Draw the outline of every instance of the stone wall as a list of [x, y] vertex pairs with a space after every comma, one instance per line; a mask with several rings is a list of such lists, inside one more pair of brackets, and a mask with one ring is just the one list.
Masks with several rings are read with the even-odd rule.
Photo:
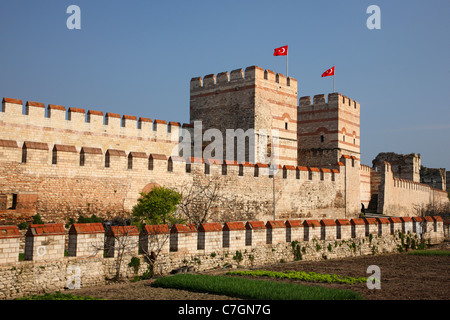
[[[94, 214], [107, 219], [130, 211], [135, 204], [141, 192], [151, 185], [167, 186], [179, 190], [184, 186], [214, 180], [218, 182], [222, 188], [221, 195], [236, 204], [233, 214], [228, 213], [229, 207], [217, 208], [218, 214], [214, 221], [224, 221], [248, 219], [268, 219], [273, 216], [273, 179], [269, 175], [269, 171], [260, 164], [239, 164], [235, 162], [211, 164], [191, 159], [186, 160], [159, 154], [136, 153], [113, 149], [95, 151], [93, 147], [83, 147], [79, 149], [73, 146], [60, 149], [46, 143], [18, 145], [17, 141], [8, 140], [11, 146], [0, 146], [0, 193], [7, 195], [17, 195], [17, 208], [10, 210], [0, 210], [0, 216], [4, 216], [3, 224], [17, 224], [23, 221], [30, 221], [32, 214], [39, 213], [46, 222], [63, 223], [69, 218], [77, 219], [79, 215], [89, 216]], [[275, 176], [275, 197], [277, 218], [304, 218], [309, 217], [326, 218], [335, 218], [345, 216], [345, 199], [349, 205], [347, 218], [359, 213], [359, 188], [352, 188], [352, 181], [359, 179], [359, 161], [350, 159], [345, 160], [335, 169], [289, 166], [279, 166]], [[26, 161], [20, 160], [26, 145]], [[349, 175], [347, 186], [343, 177]]]
[[[130, 239], [134, 239], [133, 248], [145, 241], [149, 241], [145, 248], [154, 248], [154, 236], [165, 237], [170, 243], [170, 250], [153, 250], [157, 256], [154, 272], [161, 275], [187, 270], [201, 271], [233, 265], [247, 267], [292, 261], [301, 259], [310, 260], [328, 259], [388, 252], [395, 252], [401, 243], [401, 232], [418, 243], [421, 236], [429, 243], [441, 243], [444, 238], [444, 226], [442, 217], [433, 217], [406, 219], [359, 219], [319, 220], [255, 221], [245, 223], [203, 224], [196, 228], [191, 225], [174, 225], [168, 234], [166, 225], [143, 229], [139, 239], [133, 238], [135, 234], [130, 234]], [[16, 227], [9, 227], [8, 232], [2, 232], [0, 228], [0, 299], [8, 299], [29, 295], [105, 284], [106, 280], [115, 277], [118, 260], [113, 257], [104, 257], [100, 254], [85, 256], [86, 251], [75, 251], [72, 247], [85, 248], [93, 242], [91, 237], [77, 237], [76, 241], [69, 241], [67, 250], [77, 256], [67, 258], [62, 251], [56, 256], [48, 255], [51, 243], [42, 241], [38, 247], [26, 242], [25, 252], [31, 250], [30, 261], [18, 261], [19, 255], [17, 240], [18, 231]], [[130, 278], [148, 271], [144, 256], [135, 251], [124, 256], [121, 267], [121, 276]], [[106, 243], [110, 235], [109, 231], [105, 231], [100, 223], [83, 227], [79, 225], [71, 228], [71, 234], [78, 233], [95, 237], [104, 231]], [[46, 230], [54, 235], [60, 230], [48, 225], [34, 225], [27, 233], [27, 238], [36, 236], [38, 229]], [[138, 257], [141, 262], [137, 270], [128, 265], [132, 257]], [[115, 237], [121, 237], [125, 234], [115, 231]], [[11, 254], [15, 256], [16, 260], [11, 260]], [[234, 231], [232, 238], [228, 231]], [[104, 248], [95, 248], [101, 252]]]
[[388, 215], [405, 216], [418, 215], [423, 210], [433, 208], [438, 209], [448, 205], [449, 201], [447, 193], [442, 190], [432, 188], [428, 185], [403, 179], [395, 178], [390, 164], [385, 162], [380, 168], [381, 181], [378, 196], [378, 211]]

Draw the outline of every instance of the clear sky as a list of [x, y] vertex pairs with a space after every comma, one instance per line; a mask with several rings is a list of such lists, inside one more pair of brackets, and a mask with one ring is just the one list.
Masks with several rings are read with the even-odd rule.
[[[222, 1], [139, 1], [73, 0], [11, 1], [1, 0], [0, 8], [0, 96], [58, 105], [189, 123], [189, 83], [191, 78], [255, 65], [281, 73], [286, 73], [285, 57], [273, 57], [274, 48], [289, 44], [289, 75], [299, 80], [299, 97], [332, 92], [332, 77], [321, 78], [321, 73], [336, 64], [336, 91], [356, 100], [361, 104], [361, 163], [369, 165], [379, 152], [420, 153], [425, 167], [450, 169], [450, 34], [450, 0], [416, 1], [347, 0], [339, 1], [232, 0]], [[68, 30], [66, 23], [70, 15], [66, 11], [69, 5], [77, 5], [81, 10], [81, 30]], [[378, 5], [381, 13], [381, 29], [368, 30], [366, 22], [371, 15], [365, 12], [370, 5]]]

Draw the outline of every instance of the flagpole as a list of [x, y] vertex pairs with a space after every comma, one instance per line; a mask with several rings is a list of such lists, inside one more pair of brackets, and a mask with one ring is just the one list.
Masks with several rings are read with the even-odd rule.
[[333, 80], [333, 93], [335, 93], [335, 76], [336, 70], [335, 72], [335, 68], [334, 66]]
[[333, 93], [335, 93], [335, 75], [333, 75]]
[[286, 58], [286, 79], [288, 76], [288, 53], [287, 51]]

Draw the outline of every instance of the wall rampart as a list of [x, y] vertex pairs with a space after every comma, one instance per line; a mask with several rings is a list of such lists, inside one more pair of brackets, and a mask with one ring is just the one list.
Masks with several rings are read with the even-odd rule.
[[[65, 257], [65, 247], [59, 248], [59, 244], [65, 242], [66, 233], [61, 232], [62, 225], [32, 225], [26, 234], [26, 238], [46, 237], [47, 240], [36, 243], [26, 242], [25, 251], [32, 253], [26, 256], [27, 261], [19, 261], [18, 232], [17, 227], [13, 226], [0, 228], [0, 299], [9, 299], [34, 294], [86, 287], [104, 284], [106, 279], [115, 276], [117, 261], [116, 256], [106, 257], [91, 252], [101, 251], [109, 245], [111, 235], [117, 239], [128, 236], [132, 254], [128, 253], [122, 262], [121, 276], [130, 278], [144, 273], [147, 269], [143, 256], [135, 250], [139, 245], [149, 253], [148, 248], [154, 248], [155, 254], [159, 252], [154, 269], [154, 273], [162, 275], [189, 269], [201, 271], [229, 265], [253, 266], [301, 259], [310, 260], [328, 259], [396, 251], [401, 242], [398, 232], [405, 232], [402, 228], [404, 221], [415, 225], [408, 235], [419, 240], [421, 235], [428, 243], [441, 243], [444, 239], [444, 223], [440, 216], [424, 218], [416, 217], [410, 221], [398, 219], [373, 220], [357, 219], [340, 219], [308, 220], [270, 221], [266, 223], [259, 221], [243, 222], [201, 224], [198, 228], [192, 225], [174, 225], [170, 231], [166, 225], [144, 227], [138, 236], [132, 228], [117, 227], [117, 231], [104, 230], [101, 224], [76, 225], [70, 229], [69, 234], [86, 235], [69, 240], [67, 250], [75, 256]], [[140, 258], [141, 264], [137, 271], [127, 266], [132, 256]], [[105, 245], [95, 246], [99, 234], [104, 235]], [[163, 249], [160, 253], [158, 247], [167, 249], [166, 241], [170, 242], [169, 252]], [[56, 244], [59, 250], [53, 252]], [[371, 230], [366, 226], [374, 226]], [[53, 236], [60, 238], [48, 239]]]
[[114, 149], [152, 153], [160, 153], [171, 155], [172, 150], [178, 143], [182, 128], [181, 124], [177, 122], [125, 115], [121, 115], [113, 113], [89, 110], [77, 108], [68, 108], [50, 104], [46, 109], [43, 103], [27, 102], [24, 108], [22, 100], [8, 98], [4, 98], [2, 104], [2, 112], [0, 112], [0, 139], [7, 140], [16, 140], [21, 144], [25, 141], [37, 141], [53, 145], [72, 145], [79, 149], [84, 146], [97, 147], [103, 150]]
[[442, 190], [432, 188], [427, 185], [409, 180], [402, 179], [394, 177], [391, 166], [388, 162], [384, 162], [380, 167], [380, 174], [381, 178], [378, 196], [378, 210], [388, 215], [403, 216], [419, 215], [422, 210], [432, 208], [435, 210], [449, 204], [448, 194]]
[[[27, 208], [34, 208], [29, 213], [40, 213], [46, 222], [65, 222], [70, 217], [75, 219], [80, 215], [99, 214], [108, 219], [119, 213], [129, 212], [146, 186], [152, 184], [162, 185], [176, 189], [199, 180], [215, 179], [220, 182], [222, 195], [231, 200], [236, 200], [241, 204], [240, 214], [251, 214], [251, 217], [260, 218], [273, 216], [273, 185], [268, 166], [264, 164], [239, 163], [232, 161], [207, 160], [191, 158], [171, 157], [161, 154], [109, 149], [105, 150], [94, 146], [59, 145], [42, 142], [20, 142], [12, 140], [1, 140], [0, 147], [0, 193], [6, 195], [17, 195], [16, 211], [22, 204], [21, 200], [30, 198], [23, 196], [29, 193], [34, 194], [34, 202], [27, 203]], [[275, 185], [277, 217], [283, 218], [312, 217], [338, 217], [343, 215], [344, 207], [342, 200], [345, 193], [342, 169], [334, 169], [279, 165], [275, 177]], [[6, 207], [2, 214], [8, 212]]]

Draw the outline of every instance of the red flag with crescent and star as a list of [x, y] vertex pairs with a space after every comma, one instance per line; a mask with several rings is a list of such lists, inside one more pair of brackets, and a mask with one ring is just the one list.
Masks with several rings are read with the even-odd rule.
[[287, 46], [280, 47], [275, 49], [275, 50], [273, 55], [276, 56], [282, 56], [287, 55], [288, 50], [288, 46], [286, 45]]
[[335, 68], [335, 66], [333, 66], [333, 67], [329, 69], [322, 74], [322, 77], [333, 76], [334, 76]]

